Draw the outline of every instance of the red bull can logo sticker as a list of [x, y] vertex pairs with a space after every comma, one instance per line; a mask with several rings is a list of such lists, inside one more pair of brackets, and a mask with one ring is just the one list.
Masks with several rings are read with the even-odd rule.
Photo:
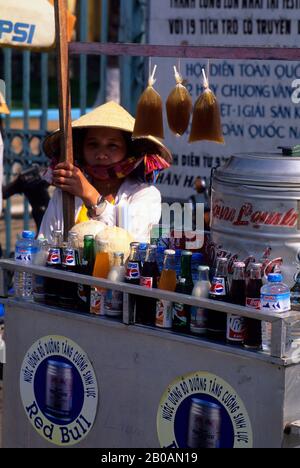
[[35, 342], [27, 352], [22, 363], [20, 374], [20, 394], [26, 415], [33, 427], [47, 442], [59, 446], [72, 446], [82, 441], [92, 429], [96, 416], [98, 400], [98, 387], [95, 372], [87, 355], [76, 343], [64, 336], [46, 336]]
[[162, 448], [187, 448], [191, 449], [214, 448], [253, 448], [253, 436], [251, 423], [245, 406], [235, 390], [225, 381], [216, 375], [200, 371], [179, 377], [169, 385], [161, 399], [157, 414], [157, 428], [159, 441]]

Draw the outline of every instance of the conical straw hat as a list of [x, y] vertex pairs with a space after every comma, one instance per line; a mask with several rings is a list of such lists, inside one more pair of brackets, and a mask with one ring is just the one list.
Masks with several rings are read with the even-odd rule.
[[[122, 107], [113, 101], [107, 103], [96, 108], [92, 111], [82, 116], [77, 120], [71, 123], [73, 130], [94, 127], [107, 127], [127, 132], [132, 134], [136, 120]], [[58, 130], [46, 137], [43, 144], [43, 148], [47, 156], [51, 157], [59, 152], [60, 136], [60, 131]], [[149, 135], [144, 139], [149, 140], [154, 143], [160, 155], [168, 162], [172, 162], [172, 156], [170, 152], [161, 141]]]

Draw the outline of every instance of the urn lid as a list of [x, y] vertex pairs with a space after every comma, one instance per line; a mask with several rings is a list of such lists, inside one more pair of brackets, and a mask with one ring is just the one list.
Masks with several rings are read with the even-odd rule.
[[290, 187], [300, 186], [300, 157], [290, 156], [283, 156], [282, 153], [242, 153], [231, 156], [224, 165], [216, 169], [213, 177], [220, 181], [229, 182], [235, 184], [242, 183], [244, 184], [264, 186], [292, 186]]

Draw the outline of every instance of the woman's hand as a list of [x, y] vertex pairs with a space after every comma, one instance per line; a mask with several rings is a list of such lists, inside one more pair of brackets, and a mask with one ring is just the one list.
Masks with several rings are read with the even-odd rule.
[[64, 162], [56, 165], [56, 166], [53, 172], [53, 184], [57, 187], [75, 196], [80, 197], [87, 206], [96, 204], [99, 197], [99, 193], [90, 183], [86, 178], [79, 168], [72, 164], [68, 162]]

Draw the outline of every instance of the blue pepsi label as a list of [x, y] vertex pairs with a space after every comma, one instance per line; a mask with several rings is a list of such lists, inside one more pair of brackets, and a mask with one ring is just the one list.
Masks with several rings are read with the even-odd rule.
[[63, 254], [63, 259], [62, 264], [65, 266], [76, 266], [76, 259], [75, 250], [73, 249], [64, 249]]
[[128, 262], [126, 274], [126, 279], [139, 279], [140, 277], [140, 266], [138, 262]]
[[210, 291], [210, 294], [217, 296], [225, 296], [226, 294], [226, 289], [225, 278], [223, 277], [214, 277], [212, 283]]
[[61, 263], [61, 253], [59, 248], [50, 248], [47, 261], [47, 265], [60, 265]]

